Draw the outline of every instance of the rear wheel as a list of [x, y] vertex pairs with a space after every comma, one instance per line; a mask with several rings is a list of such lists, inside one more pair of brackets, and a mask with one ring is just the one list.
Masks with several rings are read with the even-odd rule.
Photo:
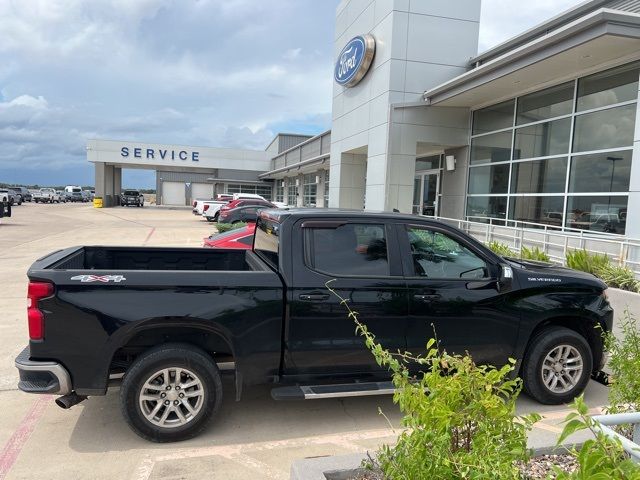
[[522, 375], [525, 391], [536, 400], [544, 404], [560, 404], [569, 402], [583, 391], [589, 381], [592, 369], [593, 361], [591, 349], [585, 338], [575, 331], [562, 327], [550, 327], [537, 334], [530, 344], [524, 359], [522, 370]]
[[215, 363], [206, 353], [199, 349], [185, 344], [167, 344], [152, 349], [139, 357], [125, 374], [121, 390], [121, 408], [125, 419], [134, 432], [146, 439], [158, 442], [168, 442], [184, 440], [196, 436], [205, 429], [221, 405], [222, 395], [222, 386], [219, 371]]

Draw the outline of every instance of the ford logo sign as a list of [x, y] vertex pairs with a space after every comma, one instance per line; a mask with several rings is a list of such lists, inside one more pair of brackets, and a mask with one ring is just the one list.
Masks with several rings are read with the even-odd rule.
[[357, 36], [350, 40], [341, 52], [336, 62], [334, 73], [334, 79], [340, 85], [347, 87], [352, 87], [358, 84], [366, 74], [372, 62], [375, 52], [375, 38], [369, 34]]

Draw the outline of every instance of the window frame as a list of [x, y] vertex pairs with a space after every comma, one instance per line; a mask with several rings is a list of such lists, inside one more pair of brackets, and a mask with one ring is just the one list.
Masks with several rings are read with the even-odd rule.
[[[379, 219], [359, 219], [356, 221], [352, 221], [344, 219], [311, 220], [303, 221], [300, 226], [302, 233], [303, 250], [302, 255], [304, 264], [307, 270], [320, 275], [334, 278], [381, 279], [397, 279], [403, 277], [403, 271], [399, 256], [399, 248], [395, 230], [389, 222]], [[388, 273], [385, 275], [359, 275], [339, 274], [325, 271], [315, 267], [311, 259], [311, 254], [313, 246], [312, 233], [313, 229], [334, 229], [348, 224], [357, 225], [377, 225], [383, 227], [387, 246], [387, 255]]]
[[[496, 261], [490, 257], [476, 245], [457, 233], [435, 225], [428, 225], [413, 223], [401, 223], [396, 226], [404, 274], [404, 278], [414, 280], [416, 279], [428, 281], [446, 281], [465, 282], [490, 281], [499, 280], [500, 267]], [[485, 262], [489, 276], [481, 278], [426, 277], [416, 274], [413, 262], [411, 249], [408, 234], [410, 229], [416, 228], [431, 231], [442, 234], [454, 240], [469, 250]]]

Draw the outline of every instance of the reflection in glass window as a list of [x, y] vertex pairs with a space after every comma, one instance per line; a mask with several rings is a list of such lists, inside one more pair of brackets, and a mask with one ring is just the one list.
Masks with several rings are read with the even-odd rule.
[[430, 278], [442, 278], [451, 279], [468, 278], [475, 279], [488, 277], [489, 273], [485, 262], [466, 247], [454, 239], [442, 233], [422, 228], [407, 228], [407, 234], [411, 249], [415, 275]]
[[569, 192], [628, 192], [629, 186], [632, 152], [630, 149], [629, 151], [622, 151], [576, 156], [572, 157], [569, 188]]
[[513, 163], [511, 193], [563, 193], [565, 190], [565, 186], [567, 162], [567, 158], [555, 158], [551, 159]]
[[473, 113], [473, 134], [484, 133], [510, 127], [513, 125], [514, 105], [514, 100], [510, 100], [505, 102], [478, 110]]
[[310, 268], [330, 274], [353, 276], [384, 276], [389, 275], [389, 270], [386, 239], [384, 225], [374, 224], [348, 224], [333, 228], [317, 228], [305, 229], [309, 238], [305, 248], [309, 249], [307, 257], [311, 262]]
[[572, 228], [609, 233], [624, 234], [626, 228], [627, 206], [627, 196], [570, 196], [568, 200], [566, 226]]
[[507, 131], [473, 138], [471, 142], [471, 149], [470, 160], [471, 164], [476, 164], [494, 162], [506, 161], [510, 160], [511, 154], [511, 149], [512, 131]]
[[627, 65], [579, 79], [578, 84], [578, 89], [577, 112], [636, 99], [638, 94], [638, 85], [639, 71], [637, 65]]
[[575, 126], [573, 148], [573, 152], [600, 150], [611, 148], [632, 146], [634, 132], [636, 109], [636, 104], [623, 106], [594, 112], [575, 117]]
[[468, 193], [473, 194], [492, 194], [507, 193], [508, 188], [509, 164], [500, 164], [500, 165], [476, 167], [470, 169], [469, 174], [469, 182]]
[[509, 218], [513, 220], [561, 227], [562, 223], [564, 203], [564, 196], [528, 196], [524, 197], [511, 197], [510, 212]]
[[519, 159], [541, 157], [568, 153], [571, 124], [571, 118], [567, 118], [520, 128], [516, 130], [514, 153], [514, 159]]
[[[495, 197], [489, 196], [473, 197], [467, 197], [467, 208], [466, 212], [467, 217], [475, 217], [469, 220], [480, 222], [484, 222], [488, 219], [506, 219], [507, 201], [507, 197]], [[502, 223], [493, 221], [493, 223]]]
[[574, 92], [574, 82], [572, 81], [518, 98], [517, 115], [517, 124], [519, 125], [569, 114], [572, 112], [572, 104]]

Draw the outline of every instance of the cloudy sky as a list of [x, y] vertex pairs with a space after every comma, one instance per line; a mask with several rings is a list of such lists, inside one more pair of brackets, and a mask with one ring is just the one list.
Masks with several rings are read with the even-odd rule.
[[[31, 184], [93, 184], [93, 168], [86, 160], [85, 146], [87, 138], [107, 138], [206, 146], [264, 148], [277, 131], [317, 133], [330, 128], [333, 23], [337, 0], [0, 0], [0, 182]], [[480, 45], [482, 51], [580, 2], [573, 0], [537, 0], [533, 3], [516, 0], [483, 0]], [[153, 172], [125, 171], [125, 185], [141, 188], [153, 184]]]

